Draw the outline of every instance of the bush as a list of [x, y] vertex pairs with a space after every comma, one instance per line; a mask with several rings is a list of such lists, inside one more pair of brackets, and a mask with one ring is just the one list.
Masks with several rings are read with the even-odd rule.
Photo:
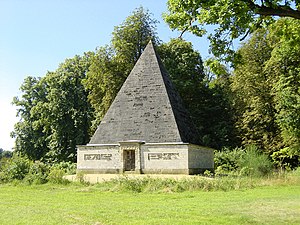
[[63, 162], [49, 166], [48, 164], [38, 161], [33, 162], [29, 160], [26, 156], [22, 156], [22, 155], [18, 153], [14, 153], [12, 159], [4, 158], [0, 159], [0, 182], [7, 182], [20, 181], [24, 182], [28, 184], [43, 184], [49, 181], [53, 183], [58, 183], [62, 184], [65, 183], [69, 183], [62, 177], [67, 174], [72, 174], [76, 173], [76, 164], [68, 162]]
[[265, 176], [271, 173], [273, 169], [273, 165], [268, 156], [260, 152], [256, 146], [251, 145], [246, 147], [245, 149], [240, 148], [236, 148], [233, 150], [227, 149], [227, 148], [222, 151], [215, 152], [215, 171], [216, 175], [224, 175], [245, 176], [258, 177]]
[[2, 165], [2, 170], [0, 174], [0, 181], [5, 182], [10, 182], [14, 180], [23, 180], [28, 173], [30, 169], [31, 165], [32, 162], [26, 157], [18, 153], [15, 153], [11, 159], [8, 159], [4, 165]]
[[239, 166], [240, 174], [243, 175], [254, 177], [260, 177], [268, 175], [273, 171], [273, 165], [268, 156], [260, 152], [256, 146], [252, 145], [248, 146], [247, 146], [245, 150], [245, 154], [243, 154], [239, 161]]
[[296, 168], [299, 166], [300, 166], [300, 146], [298, 145], [297, 145], [290, 147], [286, 147], [278, 151], [274, 152], [271, 156], [274, 162], [279, 168], [289, 170]]
[[28, 173], [24, 179], [24, 181], [30, 184], [43, 184], [48, 182], [49, 166], [42, 162], [38, 161], [35, 162], [31, 164], [31, 165]]
[[55, 164], [51, 167], [62, 170], [66, 175], [76, 174], [77, 165], [76, 163], [66, 162], [62, 162]]
[[75, 163], [65, 162], [60, 162], [62, 163], [54, 164], [50, 169], [50, 171], [48, 177], [48, 181], [52, 183], [61, 184], [65, 184], [70, 182], [64, 178], [65, 175], [70, 174], [74, 174], [76, 173], [76, 169], [77, 167]]
[[55, 184], [63, 184], [67, 183], [67, 180], [62, 177], [66, 174], [65, 173], [62, 169], [60, 169], [53, 167], [53, 169], [52, 167], [48, 176], [48, 181]]
[[224, 148], [220, 151], [215, 151], [214, 163], [215, 165], [215, 171], [216, 175], [234, 174], [235, 173], [239, 170], [239, 161], [243, 154], [245, 154], [244, 150], [241, 148], [236, 148], [232, 150], [228, 148]]

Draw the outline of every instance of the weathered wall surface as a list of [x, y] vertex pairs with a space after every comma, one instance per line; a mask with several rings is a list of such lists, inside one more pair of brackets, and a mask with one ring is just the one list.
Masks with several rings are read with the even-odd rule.
[[141, 167], [143, 173], [158, 173], [181, 174], [188, 174], [188, 144], [146, 144], [141, 146], [141, 153], [142, 151], [141, 160]]
[[189, 148], [188, 153], [188, 166], [191, 171], [195, 170], [196, 169], [195, 173], [202, 173], [206, 170], [208, 170], [213, 171], [214, 167], [214, 150], [212, 149], [201, 146], [195, 145], [190, 144], [188, 148]]
[[126, 144], [85, 146], [78, 146], [77, 169], [85, 173], [124, 173], [124, 165], [123, 152], [127, 150], [135, 150], [135, 173], [156, 174], [197, 174], [202, 173], [206, 170], [213, 170], [214, 167], [213, 156], [214, 158], [213, 149], [206, 148], [201, 146], [181, 143], [159, 143], [151, 144], [149, 143], [138, 145], [127, 143]]
[[78, 146], [77, 157], [77, 167], [78, 171], [81, 171], [85, 173], [122, 173], [123, 171], [122, 157], [122, 153], [120, 150], [119, 145], [100, 145], [98, 146]]

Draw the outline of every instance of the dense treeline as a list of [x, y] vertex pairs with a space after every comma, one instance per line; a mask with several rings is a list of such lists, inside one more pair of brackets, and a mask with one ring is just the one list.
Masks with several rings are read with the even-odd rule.
[[285, 166], [294, 167], [299, 166], [300, 144], [300, 75], [299, 53], [300, 47], [300, 21], [293, 19], [281, 19], [272, 25], [256, 30], [237, 52], [234, 70], [229, 70], [216, 59], [211, 59], [203, 62], [199, 52], [194, 50], [192, 44], [180, 38], [171, 40], [167, 43], [161, 43], [156, 33], [156, 20], [152, 19], [150, 14], [142, 8], [138, 8], [119, 26], [114, 28], [111, 44], [66, 60], [53, 72], [49, 72], [41, 78], [27, 77], [21, 87], [22, 96], [14, 98], [13, 102], [18, 108], [18, 115], [21, 119], [16, 125], [12, 135], [16, 138], [15, 151], [24, 154], [32, 160], [40, 160], [48, 162], [76, 161], [76, 145], [86, 144], [99, 123], [148, 42], [152, 40], [155, 44], [158, 52], [171, 78], [184, 101], [199, 132], [202, 144], [220, 150], [225, 147], [232, 149], [239, 146], [255, 145], [264, 152], [268, 154], [278, 166]]

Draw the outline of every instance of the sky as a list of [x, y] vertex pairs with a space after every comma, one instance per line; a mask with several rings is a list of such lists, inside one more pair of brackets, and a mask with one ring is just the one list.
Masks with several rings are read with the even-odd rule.
[[[172, 32], [162, 18], [162, 13], [167, 11], [166, 0], [55, 0], [50, 0], [46, 1], [36, 0], [0, 0], [0, 118], [0, 148], [7, 150], [11, 150], [14, 145], [14, 141], [10, 136], [15, 123], [20, 119], [16, 117], [16, 107], [11, 104], [13, 97], [22, 95], [19, 89], [24, 79], [28, 76], [41, 77], [45, 75], [47, 71], [53, 71], [57, 69], [59, 64], [63, 62], [66, 58], [71, 58], [76, 55], [81, 55], [87, 51], [94, 51], [96, 47], [103, 46], [110, 43], [114, 27], [119, 25], [137, 8], [142, 6], [146, 9], [160, 22], [157, 27], [158, 36], [163, 42], [167, 42], [172, 38], [179, 37], [179, 32], [176, 31]], [[204, 59], [208, 57], [208, 41], [204, 38], [195, 37], [186, 33], [184, 37], [187, 41], [191, 41], [195, 49], [199, 51]]]

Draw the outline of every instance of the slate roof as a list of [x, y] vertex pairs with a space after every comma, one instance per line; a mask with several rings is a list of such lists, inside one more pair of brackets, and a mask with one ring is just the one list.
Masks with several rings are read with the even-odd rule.
[[148, 143], [160, 143], [179, 142], [199, 144], [197, 133], [189, 117], [187, 112], [183, 106], [182, 101], [174, 87], [160, 59], [157, 54], [151, 41], [150, 41], [121, 88], [115, 99], [98, 127], [89, 144], [112, 144], [120, 141], [137, 140], [142, 140]]

